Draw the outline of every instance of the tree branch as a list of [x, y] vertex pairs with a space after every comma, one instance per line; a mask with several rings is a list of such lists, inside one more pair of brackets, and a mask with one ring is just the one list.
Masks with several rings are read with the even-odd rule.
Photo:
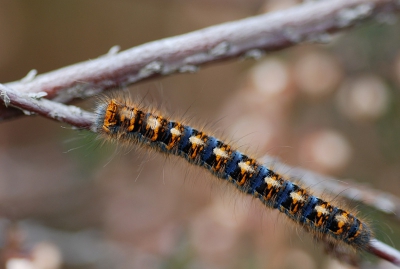
[[[400, 4], [398, 0], [336, 0], [315, 2], [297, 6], [293, 8], [214, 26], [179, 36], [163, 39], [138, 46], [119, 53], [114, 48], [106, 55], [93, 60], [79, 63], [28, 79], [5, 84], [17, 91], [34, 93], [43, 92], [47, 93], [46, 98], [63, 103], [67, 103], [76, 98], [85, 98], [106, 90], [127, 86], [147, 79], [176, 73], [195, 72], [200, 66], [219, 61], [233, 59], [238, 57], [259, 58], [264, 52], [281, 49], [304, 42], [325, 42], [329, 34], [352, 26], [361, 21], [377, 15], [386, 15], [400, 10]], [[0, 106], [0, 121], [22, 115], [18, 110], [11, 110]]]

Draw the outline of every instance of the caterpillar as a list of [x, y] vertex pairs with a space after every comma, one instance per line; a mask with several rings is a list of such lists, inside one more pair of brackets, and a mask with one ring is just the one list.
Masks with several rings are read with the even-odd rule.
[[310, 191], [291, 181], [250, 157], [237, 150], [232, 146], [217, 138], [197, 129], [193, 128], [178, 121], [174, 121], [156, 112], [148, 110], [124, 98], [114, 97], [106, 98], [100, 101], [96, 109], [96, 118], [93, 125], [93, 130], [109, 140], [120, 143], [134, 143], [150, 147], [164, 153], [182, 157], [190, 163], [205, 168], [218, 178], [223, 179], [233, 184], [238, 190], [259, 200], [266, 206], [284, 213], [287, 217], [307, 230], [322, 237], [329, 238], [336, 242], [341, 242], [355, 250], [367, 250], [369, 242], [374, 236], [368, 224], [361, 220], [352, 213], [310, 193]]

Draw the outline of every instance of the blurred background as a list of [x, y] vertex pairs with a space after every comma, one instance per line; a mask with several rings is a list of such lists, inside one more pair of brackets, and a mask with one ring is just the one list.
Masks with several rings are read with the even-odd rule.
[[[278, 213], [263, 207], [260, 202], [240, 194], [233, 187], [210, 176], [202, 169], [188, 166], [185, 161], [140, 149], [119, 149], [112, 145], [102, 145], [93, 134], [74, 130], [67, 125], [36, 117], [25, 117], [1, 123], [0, 140], [0, 227], [1, 267], [14, 269], [99, 268], [333, 268], [351, 268], [328, 257], [310, 235], [303, 233]], [[397, 17], [386, 16], [343, 33], [326, 37], [328, 45], [307, 44], [269, 54], [257, 61], [240, 59], [208, 66], [193, 74], [179, 74], [136, 85], [128, 89], [135, 98], [145, 96], [175, 118], [185, 115], [195, 127], [206, 129], [259, 158], [266, 154], [296, 167], [301, 167], [354, 182], [395, 195], [400, 196], [400, 34], [400, 23]], [[0, 1], [0, 81], [4, 83], [21, 79], [33, 68], [42, 73], [103, 55], [114, 45], [120, 45], [122, 50], [151, 41], [184, 33], [212, 25], [289, 7], [301, 3], [293, 0], [211, 0], [63, 1]], [[361, 215], [370, 219], [380, 240], [400, 248], [399, 222], [375, 209], [349, 202], [349, 208], [357, 207]], [[92, 111], [95, 100], [86, 100], [75, 104]], [[367, 260], [378, 263], [378, 268], [391, 268], [389, 264], [362, 254]]]

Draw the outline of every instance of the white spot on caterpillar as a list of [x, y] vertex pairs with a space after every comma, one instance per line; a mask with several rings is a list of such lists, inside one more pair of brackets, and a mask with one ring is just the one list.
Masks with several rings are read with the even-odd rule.
[[335, 216], [335, 220], [338, 222], [346, 222], [344, 223], [348, 222], [348, 220], [347, 216], [345, 216], [341, 214], [342, 215], [337, 215]]
[[199, 145], [204, 145], [205, 143], [199, 138], [195, 136], [193, 136], [189, 138], [189, 140], [192, 144]]
[[271, 177], [265, 177], [264, 180], [268, 185], [272, 185], [274, 187], [279, 187], [281, 186], [280, 182], [275, 179]]
[[301, 201], [301, 202], [305, 200], [304, 197], [296, 192], [292, 192], [291, 191], [290, 196], [293, 200]]
[[226, 160], [229, 156], [226, 152], [226, 151], [220, 149], [222, 148], [215, 148], [214, 147], [213, 152], [216, 156], [222, 157], [220, 158], [226, 158]]
[[183, 134], [178, 130], [179, 129], [173, 128], [170, 130], [171, 134], [172, 134], [176, 136], [179, 136]]
[[239, 162], [238, 165], [241, 169], [247, 172], [254, 173], [252, 172], [256, 172], [255, 171], [252, 166], [251, 166], [244, 162]]
[[147, 124], [152, 130], [157, 129], [160, 125], [159, 121], [157, 120], [158, 119], [152, 116], [151, 115], [147, 121]]
[[319, 206], [315, 206], [315, 210], [319, 213], [324, 214], [322, 215], [326, 215], [330, 214], [329, 210], [324, 207], [317, 205]]
[[133, 110], [122, 110], [121, 112], [120, 110], [121, 117], [123, 116], [127, 118], [127, 119], [131, 119], [134, 118], [135, 115]]

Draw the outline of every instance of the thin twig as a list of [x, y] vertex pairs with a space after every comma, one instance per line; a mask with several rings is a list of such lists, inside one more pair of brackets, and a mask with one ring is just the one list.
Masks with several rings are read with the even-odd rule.
[[89, 129], [93, 122], [94, 117], [93, 113], [85, 111], [75, 106], [69, 106], [42, 98], [47, 94], [45, 93], [38, 93], [34, 94], [30, 93], [22, 93], [14, 90], [0, 83], [0, 97], [6, 107], [10, 106], [18, 109], [27, 115], [37, 114], [47, 118], [61, 122], [64, 122], [80, 129]]
[[390, 262], [399, 267], [400, 267], [400, 253], [398, 250], [391, 247], [378, 240], [375, 240], [375, 239], [370, 241], [369, 248], [369, 252], [374, 255]]
[[[30, 112], [35, 113], [47, 118], [58, 121], [67, 123], [80, 129], [85, 129], [93, 131], [92, 127], [95, 118], [94, 114], [83, 110], [75, 106], [69, 106], [41, 98], [41, 95], [30, 95], [16, 91], [4, 85], [0, 84], [0, 98], [6, 106], [12, 106], [21, 110], [26, 110]], [[374, 239], [370, 242], [368, 253], [369, 252], [376, 256], [391, 262], [396, 265], [400, 266], [400, 252], [393, 248], [378, 240]], [[305, 178], [313, 172], [302, 170], [303, 175], [302, 178]], [[289, 167], [275, 160], [274, 161], [275, 164], [281, 167]], [[292, 175], [295, 175], [292, 170]], [[296, 175], [299, 179], [299, 174]]]
[[[5, 84], [17, 91], [34, 93], [47, 92], [46, 98], [63, 103], [67, 103], [76, 98], [83, 98], [94, 95], [102, 91], [119, 87], [124, 87], [143, 80], [175, 73], [194, 72], [201, 66], [218, 61], [233, 59], [238, 57], [247, 58], [258, 58], [265, 52], [281, 49], [304, 42], [326, 42], [330, 34], [352, 26], [361, 21], [377, 15], [382, 18], [400, 10], [399, 0], [337, 0], [313, 2], [297, 6], [293, 8], [214, 26], [179, 36], [163, 39], [138, 46], [119, 53], [113, 47], [107, 55], [88, 61], [76, 64], [34, 77], [31, 73], [23, 80]], [[22, 115], [18, 110], [11, 110], [0, 106], [0, 120]]]

